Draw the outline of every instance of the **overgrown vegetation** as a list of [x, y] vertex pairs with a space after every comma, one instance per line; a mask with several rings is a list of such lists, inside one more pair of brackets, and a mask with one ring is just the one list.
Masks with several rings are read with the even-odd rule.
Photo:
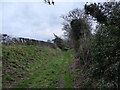
[[3, 52], [2, 56], [3, 64], [3, 88], [56, 88], [54, 87], [59, 88], [59, 87], [63, 88], [69, 87], [73, 87], [71, 80], [71, 76], [68, 70], [68, 67], [72, 59], [71, 51], [64, 52], [59, 49], [54, 49], [46, 47], [42, 47], [31, 45], [27, 46], [23, 45], [16, 45], [8, 46], [2, 45]]
[[93, 40], [92, 45], [91, 49], [92, 48], [91, 52], [92, 54], [92, 62], [93, 66], [92, 71], [92, 78], [95, 79], [99, 79], [100, 83], [101, 84], [97, 86], [99, 87], [110, 88], [118, 88], [118, 76], [119, 76], [118, 72], [119, 72], [118, 70], [120, 61], [119, 60], [120, 49], [118, 48], [120, 44], [120, 42], [118, 38], [120, 37], [116, 35], [119, 33], [119, 29], [115, 26], [111, 26], [111, 25], [107, 27], [103, 26], [101, 26], [100, 25], [99, 30], [96, 34], [94, 39]]
[[[120, 41], [119, 42], [120, 35], [120, 29], [119, 25], [120, 19], [120, 2], [108, 2], [103, 3], [99, 3], [87, 4], [85, 6], [85, 12], [79, 12], [82, 10], [77, 9], [73, 9], [75, 10], [69, 12], [66, 16], [62, 16], [65, 21], [63, 29], [64, 30], [67, 37], [72, 41], [74, 41], [74, 43], [72, 43], [76, 52], [76, 55], [74, 61], [73, 59], [72, 72], [74, 73], [73, 75], [74, 79], [73, 77], [75, 87], [86, 88], [90, 87], [97, 88], [118, 88], [119, 82], [118, 83], [118, 78], [119, 74], [118, 73], [120, 61], [119, 62], [120, 56], [120, 47], [119, 49]], [[85, 22], [85, 20], [88, 21], [92, 18], [96, 20], [99, 25], [97, 26], [95, 34], [93, 36], [90, 32], [89, 33], [91, 24], [87, 22]]]

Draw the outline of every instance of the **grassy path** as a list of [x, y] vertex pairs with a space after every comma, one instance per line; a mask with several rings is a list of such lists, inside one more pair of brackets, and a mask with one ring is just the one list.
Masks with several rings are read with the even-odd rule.
[[3, 66], [4, 70], [3, 80], [3, 87], [7, 87], [11, 86], [13, 88], [51, 88], [71, 88], [73, 87], [71, 79], [71, 76], [68, 70], [68, 67], [72, 59], [72, 56], [71, 51], [64, 52], [58, 49], [45, 48], [36, 46], [8, 46], [10, 47], [3, 46], [3, 56], [4, 62]]

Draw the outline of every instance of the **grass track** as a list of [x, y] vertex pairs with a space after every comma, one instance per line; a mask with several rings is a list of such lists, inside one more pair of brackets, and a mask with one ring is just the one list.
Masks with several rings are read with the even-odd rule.
[[68, 70], [68, 67], [72, 59], [72, 56], [71, 51], [64, 52], [58, 49], [53, 49], [44, 47], [32, 46], [19, 46], [14, 45], [12, 46], [2, 46], [3, 54], [3, 87], [12, 88], [50, 88], [71, 88], [73, 87], [71, 79], [71, 76]]

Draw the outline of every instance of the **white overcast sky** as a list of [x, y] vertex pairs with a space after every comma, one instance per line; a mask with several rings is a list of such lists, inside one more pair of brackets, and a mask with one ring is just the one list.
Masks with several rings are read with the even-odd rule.
[[[18, 37], [22, 37], [34, 39], [41, 40], [45, 40], [45, 41], [49, 39], [51, 40], [54, 38], [53, 33], [57, 34], [59, 36], [63, 36], [62, 25], [63, 19], [59, 16], [67, 14], [70, 10], [72, 10], [76, 8], [81, 8], [81, 10], [84, 6], [85, 2], [55, 2], [55, 5], [50, 5], [46, 4], [43, 2], [27, 2], [29, 1], [23, 2], [7, 2], [9, 1], [3, 2], [1, 0], [0, 5], [0, 33], [4, 33], [13, 36]], [[57, 0], [53, 0], [55, 1]]]

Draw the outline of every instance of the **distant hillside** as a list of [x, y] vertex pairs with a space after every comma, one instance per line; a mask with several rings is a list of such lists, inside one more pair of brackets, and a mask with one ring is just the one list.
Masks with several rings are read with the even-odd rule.
[[7, 45], [2, 45], [2, 50], [3, 76], [3, 88], [57, 88], [59, 87], [64, 88], [68, 88], [73, 87], [69, 70], [69, 64], [71, 63], [72, 59], [72, 54], [70, 50], [65, 52], [66, 51], [62, 51], [59, 49], [54, 49], [47, 47], [42, 47], [34, 45], [13, 45], [5, 46]]

